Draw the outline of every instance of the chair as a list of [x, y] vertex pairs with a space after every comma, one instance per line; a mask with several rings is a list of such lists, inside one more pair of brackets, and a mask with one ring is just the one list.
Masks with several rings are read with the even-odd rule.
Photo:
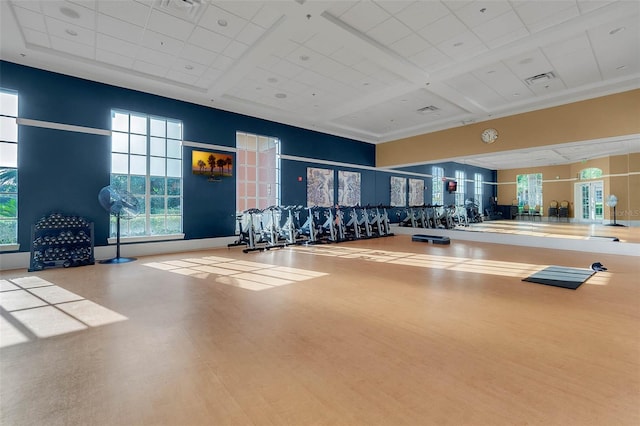
[[563, 200], [560, 204], [558, 210], [558, 220], [561, 218], [566, 218], [567, 222], [569, 222], [569, 202], [565, 200]]
[[549, 205], [548, 212], [549, 219], [553, 217], [557, 220], [559, 220], [558, 211], [558, 203], [556, 200], [552, 200]]
[[520, 211], [520, 216], [523, 217], [528, 218], [530, 214], [530, 209], [529, 204], [525, 204], [523, 207], [521, 213]]
[[541, 222], [542, 213], [540, 209], [540, 205], [535, 205], [534, 209], [532, 210], [530, 210], [530, 217], [533, 219], [531, 220], [535, 220], [536, 216]]
[[519, 215], [519, 203], [517, 199], [513, 199], [510, 211], [510, 220], [516, 219]]

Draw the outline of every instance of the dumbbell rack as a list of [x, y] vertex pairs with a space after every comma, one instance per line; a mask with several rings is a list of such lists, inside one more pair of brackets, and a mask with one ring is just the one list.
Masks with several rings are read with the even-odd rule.
[[41, 270], [48, 267], [66, 267], [90, 265], [95, 264], [94, 251], [94, 224], [79, 216], [66, 216], [59, 213], [54, 213], [41, 219], [32, 226], [30, 272]]

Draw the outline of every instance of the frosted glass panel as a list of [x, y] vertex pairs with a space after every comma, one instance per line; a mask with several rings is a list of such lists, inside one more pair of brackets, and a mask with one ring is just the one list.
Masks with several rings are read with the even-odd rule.
[[15, 117], [0, 117], [0, 140], [13, 142], [17, 142], [17, 130], [18, 128]]
[[4, 143], [0, 143], [0, 167], [10, 167], [14, 168], [17, 167], [17, 144], [13, 143], [6, 143], [2, 142]]
[[153, 176], [165, 176], [165, 158], [151, 157], [150, 160], [150, 174]]
[[130, 149], [132, 154], [136, 154], [145, 155], [147, 152], [146, 140], [146, 136], [131, 134]]
[[0, 91], [0, 114], [4, 115], [8, 115], [16, 117], [18, 114], [18, 96], [14, 94], [5, 93]]
[[169, 139], [168, 141], [167, 139], [167, 157], [176, 158], [182, 158], [182, 151], [181, 142], [178, 140], [173, 140]]
[[112, 151], [117, 152], [128, 153], [128, 133], [122, 133], [112, 132]]
[[151, 118], [150, 121], [150, 127], [151, 133], [150, 131], [151, 136], [155, 136], [164, 137], [166, 136], [166, 124], [165, 120], [160, 120]]
[[146, 175], [147, 170], [146, 157], [144, 156], [130, 155], [130, 174]]
[[155, 156], [165, 156], [166, 149], [165, 148], [166, 143], [164, 138], [151, 137], [150, 140], [150, 155]]
[[130, 132], [133, 133], [145, 135], [147, 134], [147, 121], [145, 116], [141, 116], [131, 115], [131, 123], [130, 121], [131, 128]]
[[128, 174], [128, 154], [122, 154], [112, 153], [112, 160], [111, 173], [120, 174]]
[[181, 160], [173, 159], [167, 159], [167, 176], [172, 177], [181, 177], [181, 170], [182, 164]]
[[112, 130], [125, 132], [129, 132], [129, 115], [115, 112], [112, 112]]
[[182, 138], [182, 124], [178, 122], [174, 122], [168, 121], [167, 124], [167, 137], [169, 138], [181, 140]]

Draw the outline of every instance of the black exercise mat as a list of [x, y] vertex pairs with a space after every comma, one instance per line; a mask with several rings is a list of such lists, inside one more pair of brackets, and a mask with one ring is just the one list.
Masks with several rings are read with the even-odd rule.
[[523, 281], [571, 289], [575, 290], [591, 276], [596, 272], [589, 269], [574, 268], [557, 266], [550, 266], [527, 277], [522, 280]]

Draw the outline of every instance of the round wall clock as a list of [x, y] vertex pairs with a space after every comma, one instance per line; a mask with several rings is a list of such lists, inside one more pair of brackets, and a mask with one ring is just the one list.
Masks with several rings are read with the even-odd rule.
[[483, 142], [488, 144], [496, 141], [498, 137], [498, 133], [496, 129], [492, 128], [488, 128], [483, 131], [481, 135], [481, 138]]

